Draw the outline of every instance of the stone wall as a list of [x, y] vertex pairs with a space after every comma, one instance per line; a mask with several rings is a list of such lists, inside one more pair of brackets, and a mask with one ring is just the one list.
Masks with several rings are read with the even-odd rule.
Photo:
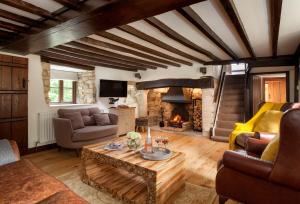
[[202, 92], [202, 117], [203, 135], [205, 136], [209, 136], [209, 132], [213, 125], [216, 112], [216, 103], [214, 103], [214, 92], [215, 92], [214, 88], [209, 88], [207, 89], [203, 89]]
[[79, 72], [78, 75], [78, 83], [77, 87], [78, 87], [77, 93], [77, 97], [78, 103], [83, 104], [92, 104], [96, 103], [96, 95], [95, 76], [95, 71], [93, 70], [94, 71]]
[[51, 76], [50, 71], [50, 64], [45, 62], [41, 62], [42, 66], [42, 77], [44, 92], [44, 96], [46, 104], [48, 104], [49, 106], [50, 102], [49, 94], [50, 88], [50, 80]]

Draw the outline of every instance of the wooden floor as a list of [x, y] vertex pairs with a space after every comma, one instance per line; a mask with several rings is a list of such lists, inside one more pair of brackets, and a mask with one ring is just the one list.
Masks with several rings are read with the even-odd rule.
[[[170, 141], [168, 148], [178, 151], [186, 153], [186, 171], [187, 181], [194, 184], [210, 187], [214, 187], [214, 181], [217, 170], [216, 171], [217, 162], [222, 156], [224, 151], [228, 148], [228, 144], [225, 143], [215, 142], [201, 136], [194, 136], [180, 135], [180, 133], [163, 133], [159, 131], [152, 131], [152, 136], [165, 135], [169, 137]], [[60, 152], [56, 149], [52, 150], [46, 151], [25, 156], [24, 158], [31, 160], [35, 164], [46, 172], [56, 177], [77, 169], [80, 168], [80, 158], [76, 157], [75, 151], [64, 150]]]

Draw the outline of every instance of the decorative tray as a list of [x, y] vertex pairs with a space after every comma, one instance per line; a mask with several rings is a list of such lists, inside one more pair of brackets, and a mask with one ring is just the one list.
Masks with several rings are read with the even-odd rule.
[[169, 149], [163, 148], [153, 147], [153, 152], [149, 153], [145, 152], [145, 150], [143, 149], [140, 151], [141, 157], [147, 160], [152, 160], [156, 161], [163, 160], [167, 159], [171, 157], [172, 153]]

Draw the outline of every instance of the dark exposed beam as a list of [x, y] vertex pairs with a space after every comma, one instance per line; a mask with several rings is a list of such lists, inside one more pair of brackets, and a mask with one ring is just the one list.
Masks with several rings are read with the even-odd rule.
[[183, 16], [193, 25], [200, 31], [209, 39], [213, 42], [227, 54], [234, 59], [237, 59], [238, 57], [226, 44], [212, 29], [208, 26], [196, 12], [189, 7], [184, 7], [176, 10]]
[[50, 51], [42, 51], [38, 54], [41, 54], [42, 57], [46, 57], [56, 59], [68, 61], [73, 62], [79, 64], [93, 66], [98, 66], [110, 68], [115, 69], [123, 70], [128, 71], [132, 71], [136, 72], [138, 70], [136, 69], [130, 69], [118, 66], [113, 65], [109, 65], [94, 61], [77, 58], [64, 55], [55, 53]]
[[156, 88], [173, 87], [178, 87], [197, 88], [203, 88], [201, 89], [208, 88], [214, 88], [215, 81], [213, 77], [209, 76], [210, 77], [206, 77], [199, 79], [189, 79], [185, 78], [173, 79], [174, 78], [167, 79], [163, 79], [151, 81], [145, 81], [136, 83], [136, 86], [138, 90], [144, 90]]
[[187, 61], [174, 57], [173, 57], [164, 53], [147, 47], [131, 41], [113, 34], [105, 31], [97, 34], [98, 35], [106, 38], [111, 40], [122, 44], [130, 47], [150, 54], [155, 55], [159, 57], [174, 61], [176, 62], [185, 64], [190, 62], [187, 62]]
[[236, 63], [249, 63], [247, 64], [251, 67], [260, 67], [267, 66], [265, 67], [272, 66], [287, 66], [294, 65], [296, 64], [296, 60], [294, 56], [292, 55], [282, 55], [284, 56], [279, 56], [275, 58], [273, 57], [268, 57], [248, 58], [241, 58], [237, 60], [231, 60], [213, 61], [205, 63], [205, 65], [224, 65]]
[[112, 52], [92, 46], [74, 41], [66, 44], [76, 48], [85, 50], [90, 51], [95, 53], [100, 54], [106, 57], [109, 57], [126, 61], [131, 62], [137, 63], [142, 65], [146, 65], [155, 66], [163, 68], [167, 68], [167, 66], [165, 65], [149, 61], [144, 60], [137, 58], [124, 55]]
[[58, 48], [51, 48], [45, 51], [50, 51], [50, 52], [64, 55], [72, 57], [76, 57], [77, 58], [86, 60], [96, 62], [102, 63], [104, 65], [102, 66], [109, 65], [113, 65], [125, 68], [131, 69], [146, 70], [146, 68], [142, 67], [135, 66], [131, 65], [125, 65], [120, 63], [107, 60], [100, 59], [92, 55], [87, 56], [86, 54], [70, 52], [71, 51], [62, 50]]
[[72, 9], [78, 9], [79, 7], [78, 0], [55, 0], [56, 2], [62, 5]]
[[146, 59], [151, 60], [158, 62], [175, 66], [180, 66], [179, 64], [166, 60], [150, 55], [137, 51], [133, 50], [120, 46], [116, 45], [106, 42], [98, 40], [96, 40], [92, 38], [86, 37], [87, 38], [82, 38], [81, 41], [84, 42], [94, 45], [111, 49], [118, 51], [127, 53], [135, 55]]
[[169, 37], [178, 42], [192, 49], [197, 52], [201, 53], [205, 55], [213, 60], [220, 60], [219, 58], [210, 52], [204, 49], [191, 41], [178, 33], [172, 29], [156, 18], [155, 17], [151, 17], [145, 20], [147, 22], [162, 32]]
[[299, 60], [300, 56], [300, 44], [298, 44], [298, 46], [294, 54], [295, 58]]
[[11, 39], [17, 36], [18, 36], [18, 34], [13, 32], [6, 31], [2, 30], [0, 30], [0, 37], [4, 39]]
[[270, 23], [271, 27], [272, 45], [272, 51], [273, 57], [277, 56], [278, 37], [279, 35], [280, 22], [281, 16], [282, 0], [270, 0], [271, 19]]
[[[47, 30], [37, 34], [16, 42], [6, 47], [5, 51], [9, 51], [22, 54], [35, 53], [45, 49], [70, 42], [87, 36], [92, 34], [136, 21], [160, 14], [172, 10], [192, 4], [200, 2], [205, 0], [171, 0], [173, 1], [165, 0], [157, 1], [153, 4], [153, 0], [117, 0], [104, 6], [100, 5], [92, 11], [83, 13], [79, 16]], [[6, 3], [15, 2], [15, 7], [20, 5], [18, 5], [19, 0], [4, 0]]]
[[7, 11], [0, 9], [0, 17], [11, 20], [24, 24], [29, 25], [33, 25], [37, 24], [37, 21], [34, 20], [17, 14], [13, 13], [11, 13]]
[[22, 0], [1, 0], [1, 3], [17, 8], [21, 10], [26, 11], [33, 14], [46, 18], [53, 19], [53, 18], [52, 14], [48, 11]]
[[[125, 25], [118, 27], [122, 30], [137, 37], [155, 45], [169, 51], [170, 52], [172, 52], [178, 55], [186, 58], [192, 60], [196, 61], [200, 63], [204, 63], [205, 61], [203, 60], [186, 53], [163, 42], [153, 37], [138, 30], [128, 25]], [[190, 67], [192, 64], [191, 62]]]
[[236, 29], [243, 42], [249, 53], [251, 57], [256, 57], [247, 35], [241, 20], [238, 14], [234, 4], [232, 0], [220, 0], [221, 3]]
[[28, 32], [28, 28], [26, 27], [21, 26], [14, 24], [6, 22], [0, 20], [0, 28], [2, 28], [15, 32], [22, 32], [20, 33]]
[[57, 65], [64, 66], [68, 66], [81, 69], [88, 70], [93, 70], [95, 69], [94, 66], [86, 65], [72, 62], [64, 60], [48, 57], [43, 57], [42, 55], [41, 60], [43, 62], [45, 62]]
[[154, 66], [141, 64], [133, 62], [123, 60], [114, 58], [113, 57], [101, 55], [94, 52], [87, 51], [79, 49], [72, 47], [65, 46], [61, 45], [58, 46], [54, 48], [66, 51], [73, 53], [80, 54], [88, 56], [92, 56], [95, 57], [100, 60], [109, 62], [114, 63], [119, 63], [124, 65], [129, 66], [141, 67], [150, 69], [154, 69], [158, 68]]

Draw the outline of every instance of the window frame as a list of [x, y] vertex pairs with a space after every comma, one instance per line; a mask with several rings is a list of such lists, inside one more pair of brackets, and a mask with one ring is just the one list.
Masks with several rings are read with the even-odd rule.
[[[70, 102], [65, 102], [64, 99], [64, 80], [59, 80], [59, 84], [58, 89], [59, 89], [58, 94], [58, 99], [57, 103], [56, 101], [54, 102], [50, 101], [51, 104], [77, 104], [77, 81], [72, 81], [72, 101]], [[51, 85], [50, 88], [51, 90]]]

